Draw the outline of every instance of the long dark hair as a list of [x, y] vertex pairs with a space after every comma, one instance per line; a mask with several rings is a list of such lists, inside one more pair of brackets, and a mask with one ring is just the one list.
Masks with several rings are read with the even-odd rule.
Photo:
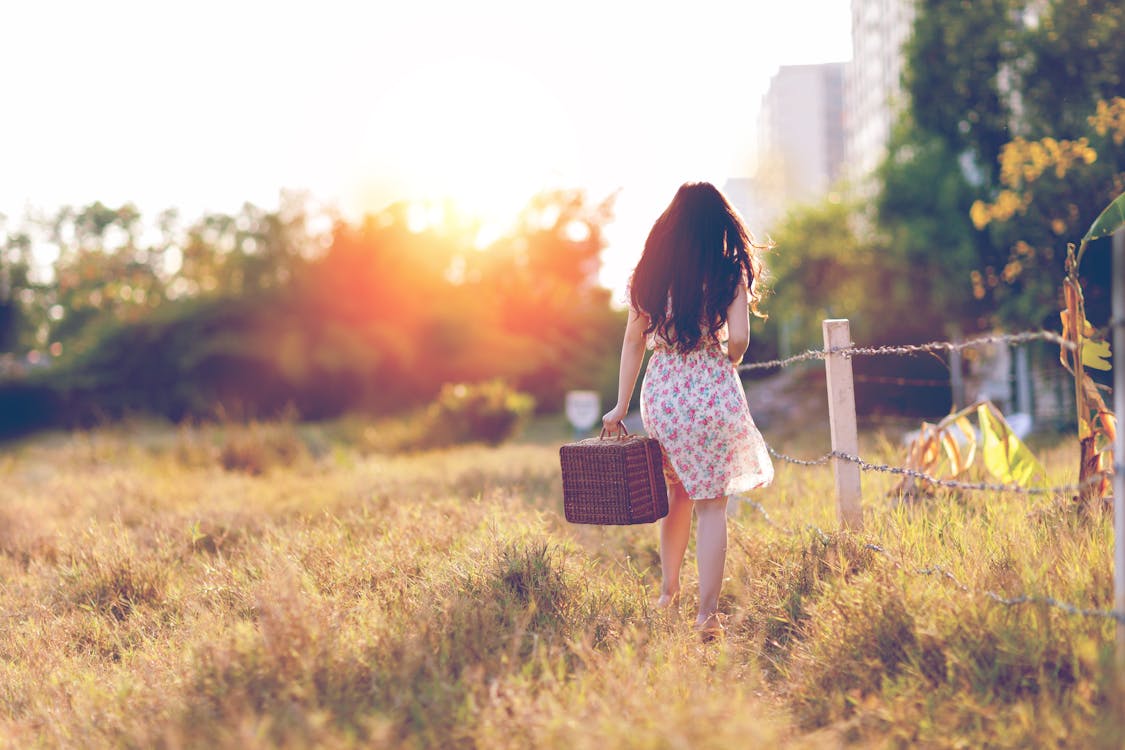
[[727, 311], [735, 296], [740, 279], [745, 279], [751, 311], [763, 318], [756, 308], [761, 296], [758, 284], [764, 271], [758, 252], [769, 247], [755, 243], [738, 213], [718, 189], [706, 182], [683, 183], [667, 208], [655, 222], [646, 240], [642, 256], [633, 273], [630, 295], [633, 308], [648, 314], [651, 320], [645, 334], [655, 332], [681, 351], [693, 350], [704, 336], [714, 337], [726, 322]]

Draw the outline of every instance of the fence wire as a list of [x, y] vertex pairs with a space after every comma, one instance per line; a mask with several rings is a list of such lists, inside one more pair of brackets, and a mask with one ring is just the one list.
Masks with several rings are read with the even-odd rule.
[[772, 458], [800, 466], [816, 466], [823, 465], [836, 458], [856, 464], [864, 471], [872, 471], [910, 477], [931, 485], [960, 490], [1015, 493], [1029, 495], [1043, 495], [1076, 493], [1101, 480], [1100, 476], [1092, 477], [1083, 483], [1063, 485], [1051, 487], [1024, 487], [1012, 484], [1001, 484], [982, 482], [969, 482], [943, 479], [912, 469], [868, 462], [858, 457], [844, 452], [833, 450], [816, 459], [799, 459], [779, 452], [767, 444], [767, 448]]
[[1060, 335], [1051, 331], [1041, 330], [1012, 334], [994, 334], [971, 338], [961, 342], [939, 341], [916, 345], [861, 347], [851, 345], [823, 350], [809, 350], [803, 353], [785, 358], [740, 365], [739, 371], [748, 371], [784, 367], [803, 361], [823, 359], [833, 354], [841, 354], [848, 358], [859, 356], [898, 355], [911, 355], [941, 352], [961, 351], [972, 348], [999, 343], [1014, 345], [1037, 341], [1046, 341], [1071, 350], [1076, 347]]
[[[1053, 332], [1042, 330], [1013, 334], [999, 334], [976, 337], [960, 342], [942, 341], [919, 345], [860, 347], [852, 345], [825, 350], [812, 350], [790, 357], [739, 366], [740, 372], [787, 366], [808, 360], [822, 360], [835, 353], [846, 356], [911, 355], [958, 351], [991, 344], [1020, 344], [1036, 341], [1047, 341], [1069, 350], [1075, 349], [1074, 343]], [[817, 458], [803, 459], [784, 454], [767, 445], [768, 453], [775, 459], [802, 467], [822, 466], [835, 459], [855, 463], [864, 472], [878, 472], [909, 477], [933, 486], [959, 490], [1016, 493], [1026, 495], [1047, 495], [1076, 493], [1101, 480], [1100, 476], [1092, 477], [1084, 483], [1045, 487], [1023, 487], [1016, 485], [941, 479], [913, 469], [869, 462], [845, 452], [832, 450]], [[979, 596], [998, 605], [1012, 607], [1028, 604], [1048, 606], [1073, 616], [1110, 619], [1125, 625], [1125, 612], [1080, 607], [1046, 596], [1023, 594], [1007, 597], [992, 591], [975, 591], [957, 579], [952, 572], [939, 565], [932, 565], [910, 568], [896, 559], [881, 545], [868, 541], [863, 547], [883, 556], [898, 569], [918, 576], [936, 576], [948, 581], [963, 594]], [[788, 536], [795, 536], [801, 530], [786, 526], [773, 519], [762, 504], [740, 495], [740, 500], [755, 509], [769, 526]], [[802, 529], [810, 531], [825, 544], [831, 542], [831, 537], [815, 525], [807, 524]], [[888, 382], [901, 380], [904, 385], [907, 379], [886, 378]], [[1109, 325], [1121, 325], [1124, 321], [1114, 320]]]
[[1059, 609], [1068, 615], [1112, 619], [1125, 624], [1125, 612], [1114, 610], [1104, 610], [1078, 607], [1051, 597], [1023, 594], [1012, 597], [1006, 597], [992, 591], [975, 592], [969, 587], [961, 582], [949, 571], [938, 565], [927, 566], [910, 569], [895, 558], [880, 545], [867, 542], [864, 547], [883, 555], [898, 569], [917, 575], [928, 576], [936, 575], [952, 582], [956, 588], [966, 594], [982, 596], [995, 603], [1010, 607], [1026, 604], [1040, 604]]
[[[1027, 604], [1048, 606], [1069, 615], [1114, 620], [1125, 625], [1125, 612], [1114, 610], [1105, 610], [1081, 607], [1047, 596], [1024, 594], [1006, 597], [993, 591], [976, 591], [960, 581], [952, 572], [942, 566], [936, 564], [911, 568], [897, 559], [881, 545], [871, 542], [865, 542], [863, 547], [884, 557], [896, 568], [909, 574], [920, 576], [936, 576], [948, 581], [958, 590], [966, 595], [982, 597], [995, 604], [1011, 607]], [[744, 496], [738, 496], [741, 501], [755, 509], [770, 526], [787, 536], [794, 536], [799, 533], [799, 529], [787, 527], [772, 518], [763, 505]], [[815, 525], [807, 524], [802, 529], [812, 532], [823, 544], [831, 543], [831, 537], [825, 532]]]
[[934, 387], [951, 388], [951, 380], [923, 379], [855, 374], [853, 378], [855, 382], [862, 382], [880, 384], [895, 385], [913, 387]]

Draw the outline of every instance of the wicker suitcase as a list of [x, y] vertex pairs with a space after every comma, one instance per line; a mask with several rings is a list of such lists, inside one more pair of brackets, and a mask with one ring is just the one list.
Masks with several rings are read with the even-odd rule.
[[604, 429], [601, 436], [563, 445], [560, 449], [564, 514], [567, 521], [578, 524], [616, 525], [650, 523], [666, 516], [668, 512], [667, 490], [662, 467], [662, 451], [654, 438], [630, 435], [623, 429], [622, 435], [607, 437]]

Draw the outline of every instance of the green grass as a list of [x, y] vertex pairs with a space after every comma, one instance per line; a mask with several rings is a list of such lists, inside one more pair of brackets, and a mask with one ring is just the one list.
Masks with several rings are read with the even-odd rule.
[[[1112, 522], [1106, 515], [1075, 516], [1060, 499], [949, 492], [906, 507], [890, 502], [891, 476], [864, 475], [867, 528], [859, 534], [836, 533], [830, 468], [779, 467], [774, 486], [755, 495], [783, 531], [746, 504], [733, 516], [722, 610], [728, 615], [726, 640], [704, 645], [693, 634], [694, 559], [689, 552], [681, 611], [666, 614], [650, 608], [659, 576], [656, 528], [575, 527], [561, 520], [557, 447], [566, 430], [551, 419], [533, 425], [533, 440], [494, 449], [472, 446], [429, 453], [387, 454], [399, 425], [351, 421], [325, 425], [270, 425], [167, 428], [143, 425], [37, 438], [0, 452], [0, 743], [12, 747], [476, 747], [486, 748], [1001, 747], [1120, 747], [1124, 739], [1111, 678], [1113, 627], [1108, 620], [1072, 616], [1042, 605], [999, 606], [982, 593], [1046, 595], [1084, 607], [1108, 609], [1112, 603]], [[1075, 446], [1065, 441], [1038, 445], [1053, 484], [1074, 482]], [[864, 456], [898, 463], [891, 444], [878, 435], [863, 436]], [[778, 448], [807, 457], [827, 449], [811, 439]]]

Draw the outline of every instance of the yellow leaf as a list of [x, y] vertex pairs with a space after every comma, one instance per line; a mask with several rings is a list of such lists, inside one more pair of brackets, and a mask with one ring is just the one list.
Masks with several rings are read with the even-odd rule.
[[952, 434], [946, 430], [941, 433], [941, 442], [950, 463], [950, 475], [955, 477], [961, 473], [965, 468], [958, 443]]
[[1098, 412], [1096, 419], [1102, 426], [1102, 430], [1110, 442], [1116, 441], [1116, 418], [1114, 414], [1107, 410], [1102, 410]]
[[1004, 482], [1027, 486], [1033, 477], [1044, 473], [1042, 467], [1035, 456], [1017, 437], [999, 411], [992, 404], [984, 403], [978, 409], [978, 418], [982, 434], [982, 456], [986, 469], [994, 476]]
[[933, 468], [940, 458], [940, 448], [939, 441], [932, 437], [927, 440], [923, 446], [922, 460], [923, 470], [929, 470]]
[[1108, 341], [1097, 341], [1083, 338], [1082, 343], [1082, 363], [1084, 367], [1100, 370], [1107, 371], [1111, 370], [1111, 365], [1108, 359], [1111, 355], [1111, 349]]
[[969, 419], [964, 416], [960, 416], [955, 423], [965, 437], [966, 448], [964, 458], [964, 463], [967, 468], [972, 465], [976, 454], [977, 440], [976, 434]]
[[970, 208], [970, 217], [972, 222], [976, 229], [981, 230], [985, 228], [992, 218], [987, 206], [982, 200], [976, 200]]

